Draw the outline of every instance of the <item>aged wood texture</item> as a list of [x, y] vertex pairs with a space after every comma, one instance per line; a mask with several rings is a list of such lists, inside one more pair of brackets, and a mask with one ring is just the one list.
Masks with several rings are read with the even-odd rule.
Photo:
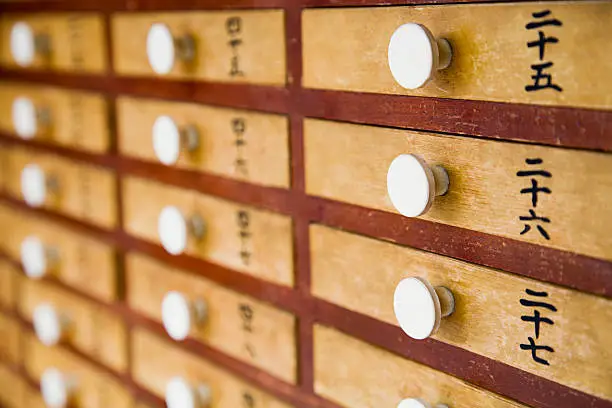
[[2, 314], [0, 314], [0, 359], [3, 360], [8, 361], [14, 364], [18, 364], [23, 360], [22, 345], [22, 338], [23, 334], [19, 322], [13, 317]]
[[37, 407], [25, 404], [26, 399], [26, 395], [29, 391], [25, 382], [21, 377], [2, 364], [0, 364], [0, 403], [3, 407], [10, 408], [21, 408], [26, 407], [39, 408]]
[[[21, 280], [20, 271], [12, 264], [4, 259], [0, 259], [0, 305], [4, 308], [9, 309], [15, 306], [20, 292]], [[0, 241], [0, 248], [4, 248], [3, 243]], [[6, 228], [4, 223], [1, 228]], [[2, 219], [1, 215], [0, 219]]]

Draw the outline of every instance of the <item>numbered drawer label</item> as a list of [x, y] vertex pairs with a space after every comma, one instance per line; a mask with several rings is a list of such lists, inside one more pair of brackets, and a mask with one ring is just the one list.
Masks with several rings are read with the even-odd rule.
[[21, 345], [22, 335], [22, 329], [20, 323], [14, 318], [0, 313], [0, 359], [8, 361], [14, 364], [20, 364], [22, 359]]
[[[222, 287], [205, 279], [177, 270], [146, 257], [132, 254], [127, 257], [127, 274], [128, 300], [130, 307], [163, 323], [170, 337], [178, 335], [182, 338], [189, 335], [226, 353], [266, 371], [290, 383], [296, 383], [296, 358], [295, 317], [287, 312], [279, 310], [265, 303]], [[184, 325], [177, 326], [177, 314], [184, 305], [196, 313], [199, 308], [206, 311]]]
[[288, 119], [282, 116], [211, 107], [200, 105], [149, 100], [143, 100], [124, 97], [118, 99], [119, 147], [123, 154], [172, 166], [209, 172], [254, 183], [278, 187], [289, 187], [289, 176]]
[[137, 178], [123, 178], [123, 197], [126, 231], [135, 236], [160, 243], [169, 254], [178, 255], [183, 253], [203, 258], [210, 261], [266, 280], [285, 285], [293, 285], [292, 227], [291, 218], [270, 212], [259, 210], [188, 190], [184, 190]]
[[27, 280], [22, 283], [19, 302], [20, 313], [33, 324], [36, 335], [40, 342], [48, 346], [53, 346], [62, 342], [70, 344], [95, 359], [117, 371], [125, 370], [127, 362], [126, 348], [127, 338], [127, 330], [120, 317], [111, 313], [97, 305], [71, 294], [66, 291], [38, 281]]
[[289, 408], [289, 405], [279, 401], [266, 393], [240, 380], [227, 372], [208, 362], [179, 348], [165, 340], [158, 338], [152, 334], [141, 329], [136, 328], [133, 332], [132, 340], [133, 360], [133, 378], [144, 387], [168, 401], [181, 398], [185, 390], [198, 391], [204, 406], [212, 408], [225, 407]]
[[12, 408], [32, 407], [39, 408], [36, 406], [26, 404], [26, 392], [28, 392], [28, 387], [24, 380], [18, 375], [5, 366], [0, 364], [0, 384], [3, 384], [0, 388], [0, 403], [3, 407]]
[[424, 219], [605, 259], [612, 259], [612, 238], [607, 227], [612, 221], [612, 208], [607, 199], [612, 193], [612, 155], [602, 153], [457, 137], [307, 119], [305, 124], [306, 188], [310, 194], [386, 211], [402, 213], [407, 216], [420, 216]]
[[117, 200], [115, 175], [113, 171], [79, 163], [52, 155], [42, 154], [26, 149], [14, 147], [7, 153], [9, 157], [9, 172], [12, 177], [7, 186], [8, 192], [16, 198], [22, 199], [28, 205], [35, 208], [41, 207], [50, 210], [105, 228], [112, 229], [117, 226]]
[[284, 85], [286, 73], [284, 14], [281, 10], [261, 11], [203, 12], [156, 14], [115, 14], [112, 23], [112, 28], [115, 71], [123, 75], [163, 75], [173, 78], [228, 82], [241, 82], [271, 85]]
[[99, 73], [106, 72], [107, 62], [105, 53], [106, 47], [103, 20], [102, 15], [92, 14], [37, 14], [4, 14], [0, 20], [0, 64], [9, 67]]
[[33, 86], [5, 82], [0, 84], [0, 130], [26, 140], [38, 140], [63, 146], [94, 152], [106, 152], [109, 147], [109, 128], [108, 105], [104, 96], [88, 93], [62, 90], [57, 88]]
[[605, 109], [612, 107], [612, 82], [606, 74], [612, 70], [612, 45], [608, 40], [608, 23], [612, 17], [612, 4], [605, 2], [541, 3], [398, 7], [311, 9], [303, 13], [304, 86], [314, 88], [450, 98], [584, 107]]
[[[314, 295], [346, 308], [401, 327], [409, 336], [417, 338], [431, 337], [505, 363], [565, 385], [605, 399], [612, 399], [612, 385], [608, 379], [612, 368], [612, 354], [609, 345], [612, 341], [612, 301], [599, 297], [571, 290], [422, 251], [315, 225], [311, 227], [312, 278]], [[429, 306], [432, 302], [440, 302], [438, 307]], [[431, 321], [422, 317], [431, 314]]]

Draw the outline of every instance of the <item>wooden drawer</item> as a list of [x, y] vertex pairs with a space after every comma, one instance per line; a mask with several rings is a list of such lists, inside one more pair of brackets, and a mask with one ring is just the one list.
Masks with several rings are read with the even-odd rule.
[[[346, 308], [392, 324], [397, 324], [393, 308], [395, 287], [404, 278], [414, 276], [426, 279], [434, 286], [444, 286], [452, 291], [455, 301], [455, 312], [442, 320], [439, 331], [433, 337], [439, 340], [497, 360], [548, 379], [605, 399], [612, 399], [612, 384], [609, 380], [612, 369], [612, 300], [606, 299], [425, 252], [316, 225], [311, 227], [312, 289], [314, 295]], [[532, 350], [531, 344], [551, 349]]]
[[387, 171], [392, 161], [401, 154], [416, 154], [432, 165], [441, 165], [448, 171], [450, 186], [446, 195], [436, 197], [432, 207], [422, 218], [433, 221], [605, 259], [612, 260], [612, 238], [607, 227], [612, 221], [612, 208], [607, 197], [612, 193], [612, 155], [600, 153], [460, 137], [456, 137], [308, 119], [305, 123], [306, 187], [310, 194], [386, 211], [395, 212], [387, 191]]
[[29, 388], [24, 380], [18, 375], [5, 366], [0, 363], [0, 406], [7, 408], [39, 408], [34, 405], [28, 405], [26, 402], [26, 394], [29, 390]]
[[162, 300], [169, 291], [178, 291], [191, 300], [205, 301], [207, 309], [206, 319], [200, 326], [193, 329], [191, 335], [195, 338], [225, 353], [255, 366], [291, 383], [296, 382], [296, 330], [295, 317], [287, 312], [283, 311], [239, 293], [228, 290], [210, 281], [180, 271], [140, 255], [130, 254], [127, 258], [127, 277], [128, 301], [131, 308], [162, 322]]
[[77, 381], [74, 397], [74, 408], [106, 408], [110, 407], [123, 408], [131, 408], [133, 404], [132, 397], [122, 383], [111, 377], [83, 359], [64, 349], [56, 347], [50, 348], [40, 344], [34, 336], [30, 335], [26, 339], [25, 344], [26, 350], [24, 364], [26, 370], [33, 379], [39, 381], [44, 371], [49, 368], [54, 368]]
[[[612, 82], [606, 74], [612, 70], [612, 45], [608, 40], [608, 23], [612, 17], [612, 4], [605, 2], [581, 2], [567, 3], [561, 2], [543, 5], [537, 3], [515, 4], [455, 5], [411, 7], [343, 8], [306, 10], [303, 14], [303, 31], [304, 86], [314, 88], [465, 99], [586, 107], [603, 109], [612, 107]], [[453, 53], [450, 67], [434, 73], [432, 80], [420, 89], [405, 89], [395, 81], [388, 64], [388, 48], [391, 37], [397, 28], [406, 23], [416, 23], [426, 26], [436, 38], [443, 38], [449, 40]], [[547, 42], [539, 43], [539, 31]]]
[[6, 147], [4, 144], [0, 144], [0, 192], [4, 192], [6, 183], [9, 178], [8, 173], [7, 175], [8, 169], [8, 164], [7, 160], [8, 160], [6, 151]]
[[112, 229], [117, 226], [117, 200], [115, 174], [109, 170], [98, 167], [83, 164], [53, 155], [39, 153], [23, 148], [13, 147], [8, 150], [9, 160], [9, 173], [12, 177], [7, 184], [7, 189], [10, 194], [17, 198], [23, 199], [21, 184], [21, 177], [22, 171], [26, 166], [36, 164], [44, 173], [47, 182], [55, 182], [57, 186], [54, 190], [49, 188], [42, 207], [105, 228]]
[[62, 341], [75, 347], [92, 358], [117, 371], [125, 371], [127, 366], [127, 329], [121, 317], [95, 304], [61, 289], [40, 281], [24, 280], [21, 289], [19, 308], [21, 315], [32, 323], [34, 311], [36, 307], [44, 304], [51, 305], [57, 313], [68, 321]]
[[112, 25], [114, 68], [117, 73], [123, 75], [154, 75], [147, 58], [147, 35], [152, 24], [157, 23], [165, 24], [169, 29], [176, 40], [189, 35], [195, 44], [194, 59], [190, 62], [177, 61], [168, 76], [172, 78], [228, 82], [241, 82], [271, 85], [284, 85], [286, 80], [284, 13], [280, 10], [259, 10], [255, 11], [237, 10], [229, 12], [224, 11], [169, 13], [119, 13], [114, 15]]
[[0, 87], [0, 131], [7, 133], [17, 135], [17, 131], [12, 117], [13, 103], [19, 98], [26, 98], [33, 103], [36, 108], [47, 112], [49, 116], [49, 124], [45, 126], [38, 122], [38, 131], [32, 138], [62, 146], [94, 152], [107, 152], [109, 145], [109, 108], [105, 97], [91, 93], [77, 92], [50, 87], [1, 82]]
[[176, 164], [178, 167], [204, 171], [253, 183], [278, 187], [289, 187], [289, 172], [288, 119], [283, 116], [212, 107], [200, 105], [120, 97], [117, 102], [119, 137], [119, 148], [123, 154], [151, 161], [159, 162], [153, 146], [152, 128], [160, 116], [169, 116], [182, 132], [193, 127], [198, 132], [198, 146], [189, 152], [185, 144]]
[[141, 329], [135, 329], [132, 336], [133, 364], [133, 376], [136, 381], [155, 394], [163, 398], [165, 394], [166, 382], [175, 377], [182, 377], [194, 386], [201, 385], [207, 385], [211, 388], [212, 400], [209, 408], [252, 406], [266, 408], [289, 408], [289, 405], [279, 401], [266, 393], [250, 385], [208, 362], [197, 357], [148, 332]]
[[199, 240], [189, 238], [186, 253], [278, 284], [293, 285], [292, 223], [289, 217], [257, 209], [187, 190], [180, 189], [137, 178], [123, 178], [123, 197], [125, 224], [126, 231], [135, 236], [159, 243], [158, 230], [158, 216], [165, 206], [177, 206], [185, 217], [199, 216], [205, 222], [205, 235]]
[[108, 65], [105, 52], [106, 47], [103, 20], [102, 15], [77, 13], [47, 14], [38, 13], [34, 14], [4, 14], [0, 21], [0, 64], [13, 68], [18, 67], [11, 53], [10, 43], [11, 31], [15, 23], [24, 22], [29, 25], [35, 35], [47, 36], [51, 52], [48, 57], [37, 53], [32, 64], [27, 68], [96, 73], [105, 72]]
[[3, 248], [13, 259], [17, 260], [21, 259], [21, 245], [27, 237], [34, 237], [39, 239], [46, 248], [55, 252], [58, 260], [54, 261], [48, 258], [48, 273], [64, 283], [95, 297], [107, 301], [112, 301], [117, 298], [119, 287], [115, 248], [107, 245], [69, 229], [60, 224], [48, 221], [41, 217], [29, 216], [8, 206], [0, 205], [0, 225], [11, 231], [11, 239], [6, 241]]
[[12, 317], [4, 314], [0, 314], [0, 360], [8, 361], [14, 364], [19, 364], [23, 356], [22, 355], [21, 343], [23, 334], [22, 328], [18, 320]]
[[[8, 261], [0, 259], [0, 307], [9, 310], [13, 308], [16, 304], [20, 286], [21, 272]], [[5, 228], [5, 227], [0, 217], [0, 227]], [[4, 248], [0, 242], [0, 251], [4, 251]], [[2, 208], [0, 206], [0, 212], [2, 212]]]
[[526, 407], [484, 390], [451, 376], [414, 362], [400, 357], [329, 328], [316, 325], [314, 331], [315, 392], [347, 408], [391, 407], [397, 405], [402, 400], [408, 398], [419, 398], [431, 404], [444, 404], [454, 408], [513, 408]]

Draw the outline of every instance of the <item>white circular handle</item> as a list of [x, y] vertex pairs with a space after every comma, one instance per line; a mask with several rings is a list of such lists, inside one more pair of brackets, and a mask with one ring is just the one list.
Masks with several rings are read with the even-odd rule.
[[437, 41], [429, 30], [420, 24], [408, 23], [397, 28], [391, 37], [388, 47], [388, 63], [391, 73], [398, 84], [407, 89], [417, 89], [426, 84], [433, 75], [436, 70], [446, 68], [450, 63], [451, 53], [450, 44], [444, 39]]
[[211, 392], [209, 387], [205, 385], [201, 385], [196, 388], [192, 387], [186, 380], [180, 377], [174, 377], [166, 384], [165, 396], [165, 400], [167, 408], [203, 408], [209, 406], [211, 399]]
[[400, 402], [397, 406], [397, 408], [432, 408], [429, 404], [422, 400], [421, 399], [409, 398], [410, 399], [405, 399]]
[[12, 104], [12, 120], [14, 129], [17, 135], [23, 139], [28, 140], [34, 138], [38, 130], [37, 116], [36, 107], [32, 101], [26, 97], [17, 97]]
[[28, 164], [23, 169], [21, 173], [21, 189], [23, 198], [28, 205], [34, 207], [39, 207], [44, 204], [47, 196], [47, 192], [46, 177], [44, 172], [37, 164]]
[[67, 407], [73, 393], [74, 385], [72, 381], [64, 374], [56, 368], [48, 368], [42, 374], [40, 383], [42, 398], [48, 408], [63, 408]]
[[22, 241], [20, 249], [21, 262], [25, 273], [29, 278], [37, 279], [42, 277], [47, 273], [48, 263], [45, 245], [43, 243], [37, 236], [28, 236]]
[[57, 345], [62, 338], [64, 333], [64, 323], [63, 318], [60, 314], [51, 304], [43, 303], [35, 307], [33, 314], [33, 324], [36, 335], [40, 342], [47, 346]]
[[166, 165], [172, 165], [177, 162], [181, 151], [181, 133], [179, 127], [171, 117], [167, 116], [159, 116], [155, 121], [152, 128], [152, 138], [153, 146], [156, 156], [160, 162]]
[[26, 22], [17, 22], [11, 27], [10, 42], [10, 46], [11, 54], [14, 60], [19, 66], [26, 67], [33, 63], [36, 51], [35, 35], [31, 27]]
[[163, 75], [170, 73], [175, 63], [176, 53], [174, 38], [168, 26], [161, 23], [154, 23], [149, 29], [146, 44], [146, 50], [149, 63], [154, 72], [158, 74]]
[[173, 339], [177, 341], [184, 340], [189, 334], [194, 323], [194, 313], [191, 303], [188, 298], [179, 292], [171, 291], [166, 294], [162, 302], [162, 323], [168, 335]]
[[440, 324], [442, 313], [439, 299], [434, 288], [424, 279], [418, 277], [404, 278], [397, 286], [395, 290], [393, 303], [395, 316], [400, 326], [405, 333], [412, 338], [417, 339], [424, 339], [428, 337], [436, 331]]
[[174, 206], [166, 206], [161, 211], [158, 218], [158, 235], [163, 248], [169, 253], [173, 255], [178, 255], [182, 253], [186, 250], [189, 230], [187, 221], [179, 209]]

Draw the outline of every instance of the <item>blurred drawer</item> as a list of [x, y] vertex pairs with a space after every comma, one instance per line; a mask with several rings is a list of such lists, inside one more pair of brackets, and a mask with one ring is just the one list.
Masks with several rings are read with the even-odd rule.
[[[280, 10], [253, 11], [237, 10], [230, 12], [192, 12], [156, 14], [146, 13], [119, 13], [114, 15], [112, 22], [114, 69], [119, 75], [154, 75], [147, 51], [148, 35], [153, 24], [163, 24], [164, 34], [172, 35], [172, 39], [163, 36], [157, 42], [152, 35], [151, 48], [155, 47], [159, 52], [166, 51], [171, 55], [193, 55], [191, 60], [179, 59], [169, 66], [168, 78], [195, 79], [209, 81], [236, 82], [272, 85], [284, 85], [286, 80], [286, 70], [284, 13]], [[192, 53], [180, 45], [188, 42], [193, 44]], [[165, 65], [169, 62], [164, 59], [161, 63]]]
[[[288, 119], [283, 116], [190, 104], [120, 97], [117, 102], [119, 137], [119, 147], [122, 154], [157, 162], [168, 164], [176, 163], [177, 167], [200, 170], [259, 184], [280, 187], [289, 187], [289, 170]], [[171, 134], [166, 134], [164, 138], [156, 139], [153, 130], [162, 133], [164, 119], [162, 117], [170, 118], [180, 135], [180, 139], [173, 139]], [[193, 131], [198, 135], [195, 143], [189, 141], [188, 136]], [[176, 151], [177, 155], [173, 155], [168, 151]], [[156, 148], [161, 152], [156, 156]]]
[[[109, 110], [107, 102], [103, 96], [90, 93], [78, 92], [49, 87], [45, 87], [3, 82], [0, 85], [0, 128], [3, 132], [13, 134], [24, 139], [33, 139], [68, 147], [94, 152], [106, 152], [109, 147]], [[22, 120], [15, 122], [15, 114]]]
[[432, 286], [448, 288], [454, 296], [455, 304], [454, 313], [442, 319], [438, 332], [432, 336], [439, 340], [497, 360], [551, 380], [605, 399], [612, 399], [612, 384], [609, 380], [612, 370], [612, 300], [590, 295], [422, 251], [315, 225], [310, 228], [312, 263], [312, 290], [314, 295], [346, 308], [392, 324], [398, 324], [394, 309], [396, 287], [406, 277], [417, 277], [427, 280]]
[[3, 192], [5, 190], [5, 186], [9, 177], [7, 173], [8, 173], [8, 165], [7, 160], [8, 160], [6, 152], [6, 146], [0, 142], [0, 192]]
[[432, 405], [445, 404], [453, 408], [517, 408], [525, 406], [478, 388], [461, 380], [428, 367], [400, 357], [329, 328], [317, 325], [314, 329], [314, 360], [315, 392], [347, 408], [392, 407], [397, 406], [402, 399], [419, 398]]
[[[27, 68], [96, 73], [105, 72], [107, 67], [105, 34], [102, 15], [94, 14], [4, 14], [0, 21], [1, 44], [0, 49], [0, 64], [13, 68], [22, 67]], [[31, 63], [27, 63], [28, 59], [21, 59], [21, 53], [15, 58], [11, 48], [11, 34], [15, 26], [19, 22], [27, 24], [31, 36], [24, 36], [20, 43], [32, 46], [31, 40], [36, 41], [37, 45], [47, 42], [49, 53], [44, 53], [44, 47], [37, 48]], [[20, 65], [16, 61], [23, 61]]]
[[60, 224], [48, 221], [41, 217], [31, 216], [7, 206], [0, 205], [0, 226], [11, 231], [11, 239], [6, 241], [3, 248], [13, 259], [20, 260], [25, 271], [32, 277], [48, 275], [55, 277], [62, 282], [97, 298], [107, 301], [112, 301], [117, 298], [119, 288], [116, 255], [114, 248], [93, 239], [87, 236], [71, 230]]
[[[454, 5], [442, 6], [314, 9], [303, 12], [303, 31], [304, 86], [313, 88], [508, 102], [531, 103], [609, 109], [612, 105], [612, 82], [606, 74], [612, 70], [612, 45], [608, 40], [609, 22], [612, 18], [612, 5], [608, 2], [560, 2], [543, 5], [538, 3], [524, 4]], [[449, 40], [453, 55], [449, 67], [436, 72], [438, 66], [428, 65], [415, 57], [411, 63], [409, 51], [438, 54], [429, 47], [437, 45], [433, 38]], [[418, 23], [431, 31], [430, 41], [424, 36], [396, 37], [390, 55], [398, 66], [392, 75], [389, 63], [388, 50], [391, 38], [397, 28], [407, 23]], [[430, 70], [434, 71], [432, 79], [421, 88], [413, 89], [403, 88], [393, 77], [398, 77], [404, 86], [415, 88], [406, 80], [414, 80]]]
[[[165, 224], [169, 226], [161, 237], [166, 248], [177, 254], [183, 252], [266, 280], [285, 285], [293, 285], [292, 222], [289, 217], [227, 201], [188, 190], [184, 190], [137, 178], [128, 177], [123, 179], [123, 199], [125, 223], [125, 230], [132, 235], [155, 242], [160, 242], [159, 228], [160, 214], [171, 206], [181, 212], [181, 228], [185, 227], [189, 230], [180, 236], [174, 222]], [[196, 223], [203, 233], [198, 240], [196, 234], [189, 232]]]
[[162, 318], [162, 303], [169, 292], [176, 291], [180, 293], [192, 303], [203, 302], [206, 306], [206, 314], [203, 321], [198, 325], [193, 325], [190, 332], [191, 336], [225, 353], [255, 366], [291, 383], [296, 382], [296, 332], [295, 317], [289, 313], [275, 308], [267, 304], [236, 292], [231, 291], [205, 279], [171, 268], [146, 257], [130, 254], [126, 259], [128, 298], [129, 307], [161, 322]]
[[28, 405], [26, 402], [26, 395], [29, 387], [23, 379], [4, 365], [0, 363], [0, 406], [7, 408], [39, 408], [34, 405]]
[[[21, 276], [21, 272], [17, 269], [12, 264], [5, 260], [0, 259], [0, 306], [5, 309], [12, 309], [16, 304], [17, 297], [19, 290]], [[2, 223], [1, 214], [0, 217], [0, 228], [7, 228]], [[0, 242], [0, 251], [5, 250]], [[2, 207], [0, 207], [0, 213], [2, 212]]]
[[229, 407], [290, 408], [287, 404], [281, 402], [223, 370], [179, 348], [164, 340], [158, 338], [149, 332], [139, 329], [134, 329], [132, 337], [133, 363], [133, 376], [135, 381], [164, 399], [167, 382], [178, 377], [189, 383], [192, 387], [205, 386], [209, 387], [211, 394], [211, 402], [207, 407], [212, 408]]
[[9, 173], [12, 177], [7, 184], [7, 190], [12, 196], [25, 200], [31, 207], [40, 207], [58, 212], [101, 227], [112, 229], [117, 226], [117, 199], [115, 177], [114, 172], [103, 168], [78, 163], [58, 156], [39, 153], [31, 150], [15, 147], [8, 149], [9, 163]]
[[[46, 342], [51, 346], [56, 344], [53, 329], [59, 321], [61, 329], [59, 341], [73, 346], [85, 354], [107, 366], [117, 371], [125, 371], [127, 366], [127, 329], [121, 317], [110, 312], [99, 305], [95, 304], [61, 289], [40, 281], [24, 280], [20, 290], [19, 307], [20, 313], [24, 318], [33, 323], [40, 340]], [[53, 311], [53, 315], [49, 315], [49, 311]]]
[[[388, 169], [396, 157], [405, 154], [417, 155], [429, 165], [440, 165], [447, 170], [450, 180], [449, 191], [445, 195], [436, 197], [430, 209], [422, 218], [433, 221], [600, 258], [612, 260], [612, 236], [608, 231], [612, 218], [612, 209], [608, 198], [612, 193], [612, 155], [600, 153], [423, 133], [308, 119], [305, 123], [306, 190], [310, 194], [386, 211], [396, 211], [389, 197], [387, 182]], [[403, 189], [403, 195], [417, 194], [409, 185], [413, 175], [407, 172], [402, 177], [406, 185]]]
[[26, 371], [34, 380], [39, 381], [46, 370], [51, 368], [59, 371], [62, 376], [76, 382], [76, 386], [71, 394], [71, 402], [75, 408], [131, 408], [133, 402], [131, 396], [123, 384], [98, 369], [87, 361], [64, 349], [55, 347], [50, 348], [43, 345], [31, 334], [26, 339], [25, 344], [26, 350], [24, 364]]
[[19, 321], [10, 316], [0, 313], [0, 360], [8, 361], [14, 364], [19, 364], [23, 358], [22, 354], [21, 343], [23, 335], [22, 328]]

